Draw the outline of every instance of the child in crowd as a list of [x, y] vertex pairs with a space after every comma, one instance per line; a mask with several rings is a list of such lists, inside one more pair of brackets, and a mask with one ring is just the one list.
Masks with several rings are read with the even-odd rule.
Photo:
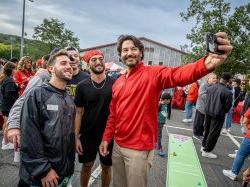
[[166, 121], [166, 117], [168, 119], [170, 119], [171, 111], [171, 95], [168, 93], [163, 93], [161, 96], [161, 97], [158, 110], [158, 135], [157, 150], [159, 155], [161, 156], [165, 156], [167, 154], [163, 151], [161, 142], [162, 138], [162, 129]]

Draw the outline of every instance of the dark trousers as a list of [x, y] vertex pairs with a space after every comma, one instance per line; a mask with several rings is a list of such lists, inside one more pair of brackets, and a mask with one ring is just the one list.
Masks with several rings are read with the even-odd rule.
[[30, 187], [30, 185], [25, 182], [21, 179], [20, 179], [18, 184], [17, 187]]
[[196, 111], [195, 116], [193, 124], [193, 134], [196, 136], [203, 136], [204, 130], [204, 124], [205, 118], [205, 114], [203, 114], [197, 110]]
[[158, 134], [157, 145], [157, 149], [161, 149], [162, 147], [162, 142], [161, 144], [162, 140], [162, 130], [164, 126], [164, 123], [158, 123]]
[[206, 152], [211, 152], [214, 148], [220, 135], [221, 130], [223, 126], [224, 120], [225, 117], [219, 119], [217, 118], [212, 118], [211, 116], [207, 115], [205, 117], [205, 123], [204, 128], [205, 132], [203, 142], [202, 140], [202, 145], [204, 148], [203, 150]]

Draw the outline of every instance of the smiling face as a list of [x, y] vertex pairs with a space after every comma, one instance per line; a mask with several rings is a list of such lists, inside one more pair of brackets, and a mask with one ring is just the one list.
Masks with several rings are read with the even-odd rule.
[[139, 48], [135, 46], [133, 41], [131, 40], [126, 40], [122, 43], [121, 52], [121, 59], [126, 66], [129, 67], [133, 67], [141, 61], [142, 53], [139, 49]]
[[63, 55], [61, 56], [56, 57], [54, 66], [52, 66], [52, 71], [51, 69], [52, 74], [58, 78], [59, 79], [65, 82], [67, 82], [72, 79], [73, 74], [73, 70], [70, 64], [70, 60], [68, 56]]
[[25, 69], [30, 70], [32, 66], [32, 62], [27, 62], [25, 65]]
[[73, 69], [74, 70], [78, 68], [80, 63], [80, 59], [79, 54], [77, 51], [73, 50], [70, 50], [66, 52], [68, 53], [68, 54], [71, 58], [70, 64]]
[[89, 64], [88, 64], [91, 71], [95, 74], [100, 74], [104, 72], [105, 70], [105, 65], [103, 60], [104, 60], [102, 55], [95, 55], [91, 57], [89, 61]]

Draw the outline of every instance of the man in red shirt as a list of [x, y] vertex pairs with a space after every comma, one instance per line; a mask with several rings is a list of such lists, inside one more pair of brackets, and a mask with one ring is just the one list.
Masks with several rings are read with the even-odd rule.
[[119, 37], [117, 45], [118, 54], [123, 62], [127, 67], [127, 73], [120, 76], [118, 80], [114, 83], [112, 90], [112, 98], [110, 106], [110, 113], [100, 147], [100, 153], [104, 156], [108, 154], [107, 147], [110, 142], [114, 137], [114, 144], [112, 160], [113, 162], [113, 187], [130, 186], [146, 187], [149, 169], [152, 163], [153, 157], [153, 151], [157, 137], [157, 113], [159, 97], [162, 90], [168, 88], [187, 85], [199, 79], [213, 70], [223, 62], [231, 52], [232, 48], [228, 39], [226, 33], [220, 32], [215, 35], [217, 35], [218, 48], [225, 52], [223, 55], [211, 54], [198, 60], [197, 62], [180, 67], [146, 66], [142, 62], [144, 54], [144, 47], [141, 41], [137, 38], [131, 35], [123, 35]]

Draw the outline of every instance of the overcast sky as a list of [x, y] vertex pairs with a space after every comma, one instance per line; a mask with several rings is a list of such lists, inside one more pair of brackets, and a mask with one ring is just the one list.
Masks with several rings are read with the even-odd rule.
[[[180, 45], [189, 44], [189, 41], [184, 38], [194, 25], [192, 21], [188, 22], [181, 22], [180, 12], [186, 12], [189, 5], [189, 0], [102, 0], [33, 0], [33, 3], [28, 0], [26, 0], [25, 31], [30, 39], [34, 31], [34, 27], [42, 23], [44, 18], [56, 18], [65, 23], [65, 27], [71, 30], [80, 40], [80, 48], [87, 48], [108, 43], [115, 42], [117, 38], [120, 34], [132, 34], [139, 37], [146, 37], [173, 47], [180, 49]], [[0, 32], [7, 34], [21, 35], [22, 11], [22, 4], [23, 0], [0, 0]], [[226, 0], [230, 2], [232, 7], [233, 7], [245, 4], [250, 0]]]

